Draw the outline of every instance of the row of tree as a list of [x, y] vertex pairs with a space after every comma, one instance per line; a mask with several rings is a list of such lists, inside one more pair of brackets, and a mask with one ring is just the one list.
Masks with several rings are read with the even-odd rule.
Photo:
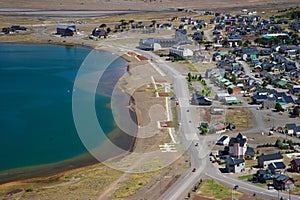
[[260, 45], [264, 47], [269, 47], [273, 45], [289, 44], [298, 45], [300, 43], [300, 39], [298, 35], [298, 34], [290, 32], [289, 35], [281, 35], [276, 37], [270, 38], [258, 38], [254, 40], [255, 43]]
[[202, 79], [202, 78], [201, 74], [197, 75], [193, 75], [190, 73], [189, 72], [187, 78], [188, 82], [197, 81], [201, 81]]

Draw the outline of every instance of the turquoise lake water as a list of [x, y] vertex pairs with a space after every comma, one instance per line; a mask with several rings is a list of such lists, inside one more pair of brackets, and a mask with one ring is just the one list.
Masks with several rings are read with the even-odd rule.
[[[72, 116], [72, 98], [73, 84], [78, 69], [85, 58], [90, 52], [91, 48], [79, 47], [71, 47], [42, 45], [0, 44], [0, 137], [0, 172], [17, 168], [28, 167], [35, 166], [63, 161], [86, 153], [87, 151], [78, 137]], [[110, 92], [115, 81], [121, 75], [126, 71], [126, 62], [122, 59], [117, 59], [111, 66], [103, 80], [106, 86], [99, 88], [100, 92], [96, 97], [97, 114], [104, 117], [98, 120], [106, 134], [116, 129], [114, 124], [110, 107]], [[99, 56], [104, 58], [111, 53], [106, 52], [99, 52]], [[99, 141], [99, 144], [104, 141]]]

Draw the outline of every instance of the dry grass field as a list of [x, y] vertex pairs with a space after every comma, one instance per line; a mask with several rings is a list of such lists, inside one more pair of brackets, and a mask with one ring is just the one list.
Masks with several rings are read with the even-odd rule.
[[0, 8], [27, 9], [32, 9], [55, 10], [167, 10], [173, 8], [201, 9], [227, 9], [232, 10], [235, 8], [239, 9], [244, 7], [253, 8], [275, 7], [290, 6], [298, 5], [300, 1], [294, 0], [252, 0], [244, 1], [234, 0], [236, 1], [228, 0], [217, 0], [213, 1], [205, 0], [200, 1], [198, 0], [134, 0], [66, 0], [62, 1], [58, 0], [45, 1], [39, 0], [0, 0]]

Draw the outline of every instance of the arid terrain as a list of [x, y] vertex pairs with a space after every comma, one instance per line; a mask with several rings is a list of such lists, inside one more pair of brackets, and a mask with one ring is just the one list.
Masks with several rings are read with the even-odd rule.
[[139, 10], [143, 10], [156, 11], [167, 10], [175, 8], [197, 9], [201, 10], [208, 9], [231, 9], [229, 10], [244, 8], [244, 7], [251, 8], [279, 7], [289, 5], [289, 6], [298, 5], [299, 1], [293, 0], [287, 0], [289, 1], [281, 0], [250, 0], [246, 1], [218, 0], [214, 1], [204, 0], [201, 1], [197, 0], [182, 0], [184, 1], [176, 0], [66, 0], [62, 1], [56, 0], [47, 1], [35, 0], [6, 0], [8, 1], [1, 0], [0, 3], [1, 9], [11, 9], [11, 11], [22, 9], [54, 10], [126, 10], [130, 11]]

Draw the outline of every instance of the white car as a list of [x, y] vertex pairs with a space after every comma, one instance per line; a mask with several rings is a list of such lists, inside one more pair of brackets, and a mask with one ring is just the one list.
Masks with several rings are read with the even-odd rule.
[[274, 187], [270, 185], [268, 186], [268, 190], [270, 190], [274, 189]]

